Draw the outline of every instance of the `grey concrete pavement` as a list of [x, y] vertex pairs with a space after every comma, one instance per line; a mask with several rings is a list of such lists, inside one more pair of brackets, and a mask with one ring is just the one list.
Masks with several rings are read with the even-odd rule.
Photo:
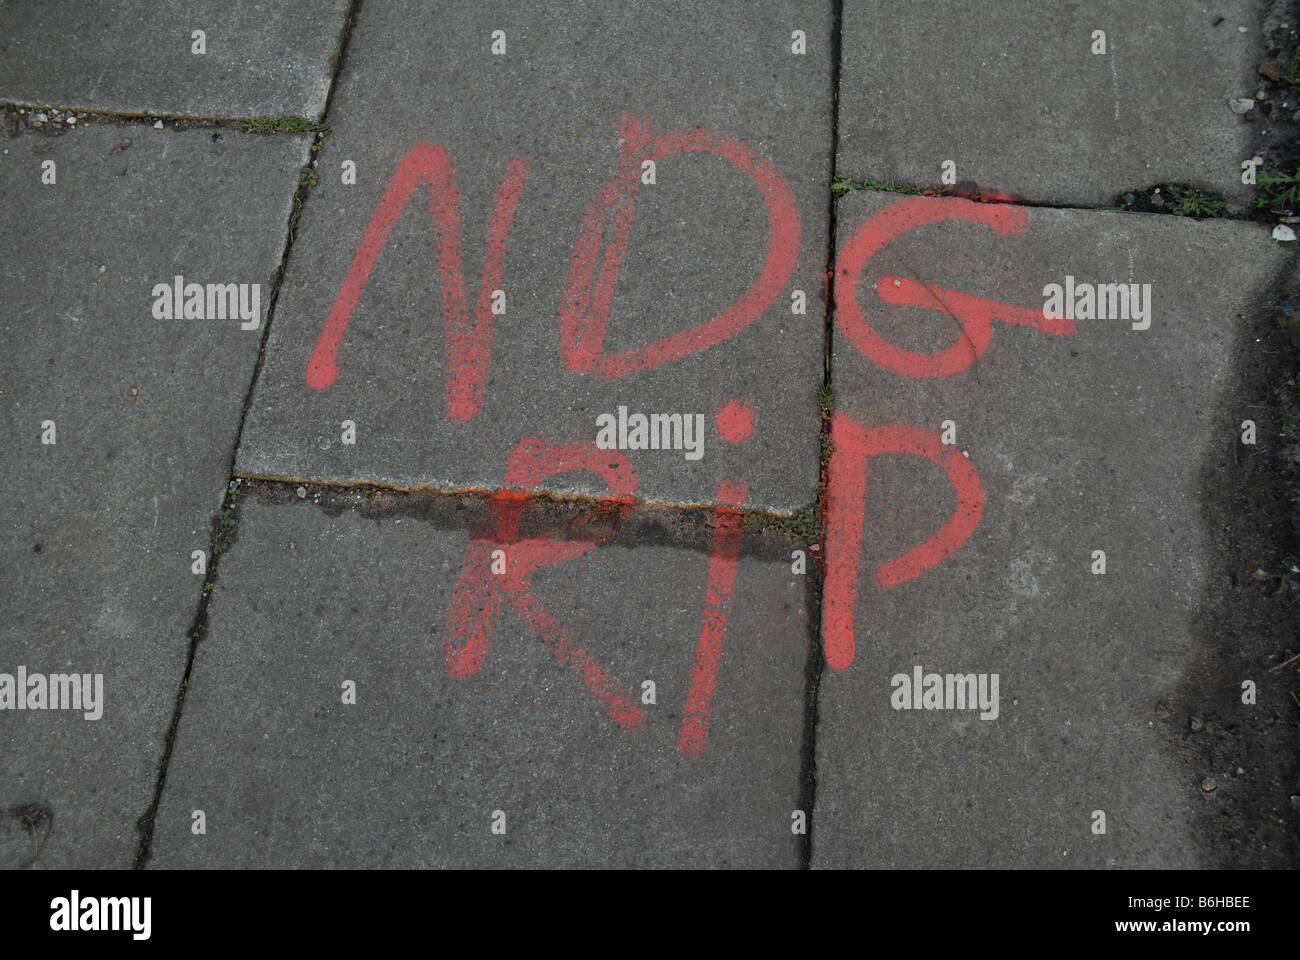
[[[630, 450], [642, 498], [712, 504], [720, 478], [740, 474], [751, 485], [750, 505], [793, 512], [815, 499], [830, 131], [830, 4], [746, 4], [744, 17], [727, 8], [648, 6], [630, 14], [583, 3], [542, 5], [385, 3], [364, 7], [352, 33], [315, 189], [288, 265], [277, 318], [239, 455], [238, 469], [252, 475], [451, 488], [500, 486], [508, 451], [524, 436], [593, 441], [600, 414], [683, 414], [702, 417], [707, 431], [699, 460], [680, 451]], [[600, 368], [574, 368], [563, 358], [561, 317], [585, 219], [635, 133], [664, 138], [651, 185], [638, 178], [640, 153], [631, 154], [638, 197], [601, 344], [589, 331], [582, 344], [602, 355], [619, 355], [720, 317], [741, 297], [742, 329], [705, 350], [706, 334], [692, 337], [676, 359], [602, 379]], [[453, 165], [460, 231], [447, 230], [464, 251], [458, 267], [441, 266], [429, 201], [420, 187], [392, 227], [363, 290], [352, 300], [340, 296], [372, 217], [407, 152], [424, 140], [447, 149], [428, 153]], [[473, 324], [494, 288], [504, 293], [504, 307], [467, 340], [485, 346], [478, 385], [454, 384], [453, 396], [476, 404], [455, 415], [447, 400], [450, 361], [443, 312], [458, 310]], [[324, 364], [338, 379], [310, 386], [307, 375], [327, 322], [340, 303], [356, 305], [336, 354]], [[756, 411], [753, 437], [737, 447], [720, 440], [713, 418], [731, 399], [744, 399]], [[513, 192], [518, 199], [508, 240], [488, 242], [489, 225], [514, 161], [528, 165]], [[581, 478], [556, 477], [547, 488], [600, 495], [600, 486]], [[481, 294], [487, 250], [497, 252], [498, 278]], [[342, 443], [344, 420], [356, 424], [356, 445]], [[806, 54], [792, 53], [794, 31], [806, 33]], [[720, 152], [756, 171], [761, 188]], [[807, 312], [792, 314], [794, 291], [802, 291]], [[616, 246], [617, 231], [609, 226], [599, 249]], [[439, 36], [442, 56], [429, 57], [430, 36]], [[356, 165], [355, 185], [344, 183], [347, 162]]]
[[[241, 320], [155, 319], [153, 288], [182, 274], [188, 282], [257, 283], [267, 292], [283, 247], [292, 191], [308, 148], [304, 137], [274, 139], [200, 131], [160, 133], [146, 127], [93, 126], [55, 136], [25, 132], [0, 135], [0, 235], [17, 243], [18, 255], [0, 277], [0, 324], [6, 345], [0, 364], [3, 423], [4, 541], [0, 564], [0, 672], [16, 681], [19, 667], [29, 674], [32, 698], [50, 674], [102, 675], [101, 717], [87, 721], [84, 710], [5, 710], [0, 716], [0, 810], [4, 811], [3, 867], [14, 868], [37, 856], [41, 867], [129, 867], [137, 850], [136, 820], [152, 800], [157, 766], [183, 667], [203, 577], [191, 574], [192, 550], [208, 550], [261, 333], [240, 329]], [[32, 831], [22, 827], [22, 809], [29, 809]]]
[[323, 113], [348, 4], [346, 0], [302, 0], [163, 3], [135, 0], [88, 4], [70, 0], [2, 0], [0, 14], [0, 100], [21, 105], [54, 106], [113, 113], [221, 117], [300, 116], [315, 120]]
[[1225, 194], [1234, 212], [1246, 212], [1252, 192], [1241, 183], [1241, 162], [1253, 157], [1252, 121], [1267, 126], [1272, 120], [1253, 111], [1247, 119], [1230, 109], [1229, 98], [1251, 99], [1263, 82], [1255, 70], [1264, 59], [1260, 3], [1236, 0], [1209, 9], [1172, 0], [1139, 5], [1107, 0], [1063, 7], [1017, 3], [992, 6], [972, 0], [944, 0], [930, 8], [922, 25], [907, 0], [870, 4], [848, 1], [844, 8], [837, 173], [841, 176], [882, 181], [896, 179], [923, 185], [940, 184], [944, 161], [954, 162], [956, 179], [1017, 194], [1033, 202], [1083, 206], [1112, 206], [1121, 193], [1167, 182], [1188, 183]]
[[[886, 588], [872, 581], [874, 568], [929, 536], [956, 508], [942, 470], [914, 456], [883, 457], [869, 466], [854, 662], [846, 670], [827, 669], [820, 686], [814, 867], [1192, 867], [1202, 865], [1204, 836], [1192, 830], [1207, 771], [1190, 766], [1172, 752], [1187, 719], [1169, 714], [1188, 666], [1209, 652], [1197, 624], [1209, 583], [1210, 562], [1201, 476], [1207, 457], [1235, 443], [1250, 409], [1225, 409], [1236, 335], [1293, 254], [1275, 243], [1262, 225], [1144, 215], [1037, 209], [1027, 211], [1019, 233], [1000, 236], [984, 225], [953, 220], [918, 227], [877, 252], [857, 278], [858, 315], [886, 340], [920, 354], [963, 342], [956, 317], [935, 309], [882, 303], [878, 290], [899, 290], [893, 278], [924, 283], [959, 316], [962, 293], [1041, 311], [1046, 284], [1150, 283], [1149, 330], [1123, 319], [1078, 319], [1070, 336], [994, 321], [990, 344], [977, 363], [950, 375], [919, 380], [872, 361], [870, 353], [902, 366], [873, 342], [864, 355], [837, 323], [834, 362], [837, 410], [870, 427], [901, 422], [939, 436], [945, 420], [955, 424], [955, 450], [976, 469], [983, 492], [983, 516], [969, 540], [941, 564], [909, 582]], [[970, 709], [894, 709], [894, 676], [923, 673], [1000, 676], [1000, 713], [988, 721]], [[850, 312], [844, 252], [883, 210], [978, 212], [989, 217], [1011, 208], [873, 193], [841, 200], [837, 313]], [[1206, 282], [1230, 261], [1232, 283]], [[1097, 809], [1107, 816], [1105, 835], [1091, 832]], [[1094, 573], [1097, 549], [1105, 553], [1105, 573]], [[1237, 691], [1243, 676], [1217, 678]]]
[[[153, 812], [149, 867], [820, 867], [1187, 867], [1283, 865], [1296, 854], [1293, 608], [1297, 595], [1294, 464], [1296, 252], [1241, 216], [1254, 202], [1239, 167], [1270, 123], [1291, 123], [1265, 152], [1280, 171], [1299, 127], [1284, 78], [1243, 119], [1226, 102], [1256, 90], [1255, 66], [1291, 31], [1243, 0], [1214, 11], [1163, 2], [1140, 10], [1109, 0], [1063, 7], [817, 3], [366, 2], [41, 4], [0, 0], [0, 215], [4, 513], [0, 529], [0, 867], [128, 867], [137, 855], [139, 816]], [[1231, 220], [1099, 211], [1122, 192], [1173, 180], [1227, 194]], [[958, 181], [1029, 197], [1033, 207], [832, 187], [832, 177], [936, 183], [950, 158]], [[244, 133], [229, 119], [261, 115], [325, 119], [317, 135]], [[74, 673], [102, 695], [48, 710], [50, 675]], [[239, 490], [211, 581], [203, 572], [223, 494]], [[11, 105], [54, 103], [86, 113], [38, 125]], [[168, 722], [179, 716], [158, 808], [151, 811]], [[926, 700], [927, 675], [950, 676], [954, 702]], [[227, 119], [153, 124], [95, 111]], [[824, 302], [833, 276], [838, 303], [828, 332]]]
[[[706, 597], [708, 553], [619, 537], [532, 579], [537, 600], [602, 667], [645, 717], [637, 729], [625, 732], [583, 682], [511, 608], [503, 611], [477, 673], [452, 676], [448, 666], [458, 577], [468, 554], [469, 535], [415, 509], [383, 509], [385, 500], [329, 493], [325, 505], [247, 494], [236, 544], [223, 559], [208, 635], [200, 644], [155, 835], [151, 867], [627, 867], [795, 867], [799, 861], [791, 816], [798, 803], [804, 665], [809, 649], [804, 577], [791, 574], [788, 563], [743, 556], [739, 561], [705, 751], [696, 759], [681, 754], [678, 742]], [[646, 680], [655, 682], [655, 705], [643, 704]], [[504, 812], [504, 834], [493, 833], [495, 811]], [[195, 833], [195, 811], [202, 811], [206, 833]], [[348, 681], [355, 683], [355, 703], [345, 703]]]

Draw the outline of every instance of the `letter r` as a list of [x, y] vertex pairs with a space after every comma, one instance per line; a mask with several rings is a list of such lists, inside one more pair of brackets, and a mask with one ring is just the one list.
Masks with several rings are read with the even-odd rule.
[[[608, 538], [608, 533], [585, 540], [557, 540], [557, 532], [520, 539], [519, 530], [527, 495], [523, 490], [501, 490], [493, 496], [491, 530], [478, 532], [471, 540], [454, 591], [447, 621], [448, 674], [465, 677], [477, 672], [487, 653], [503, 607], [508, 602], [523, 622], [546, 643], [557, 657], [579, 675], [621, 729], [632, 730], [644, 723], [644, 713], [634, 697], [625, 691], [585, 649], [571, 640], [565, 627], [544, 608], [534, 593], [530, 577], [536, 570], [582, 556]], [[602, 507], [612, 507], [622, 517], [630, 506], [637, 482], [632, 464], [617, 451], [600, 450], [591, 442], [555, 446], [537, 438], [525, 438], [514, 449], [509, 458], [505, 484], [534, 487], [547, 477], [573, 470], [588, 470], [603, 477], [611, 495], [601, 501]], [[504, 576], [490, 573], [491, 552], [502, 548], [510, 559]]]

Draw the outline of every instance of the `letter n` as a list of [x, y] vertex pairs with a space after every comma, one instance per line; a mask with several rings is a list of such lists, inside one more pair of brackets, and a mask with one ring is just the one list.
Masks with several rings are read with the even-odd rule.
[[920, 576], [955, 552], [977, 528], [983, 513], [984, 493], [974, 466], [953, 447], [943, 445], [935, 433], [910, 426], [892, 425], [867, 429], [843, 411], [835, 413], [832, 423], [832, 455], [829, 467], [826, 561], [827, 568], [824, 595], [824, 638], [827, 662], [838, 671], [852, 665], [855, 650], [854, 623], [858, 584], [859, 557], [863, 534], [868, 464], [871, 458], [888, 454], [903, 454], [924, 457], [942, 468], [956, 493], [956, 508], [946, 522], [929, 538], [898, 557], [877, 566], [876, 583], [887, 590]]
[[345, 334], [374, 267], [393, 228], [419, 186], [426, 186], [435, 229], [448, 364], [445, 392], [448, 417], [455, 422], [468, 422], [478, 414], [488, 373], [493, 332], [491, 293], [503, 286], [501, 281], [508, 242], [518, 201], [530, 170], [530, 161], [522, 156], [511, 161], [500, 187], [490, 227], [481, 288], [474, 320], [470, 319], [462, 262], [462, 227], [459, 212], [459, 193], [451, 158], [444, 146], [423, 140], [407, 152], [389, 182], [371, 218], [310, 359], [306, 375], [309, 387], [326, 389], [338, 378], [337, 355]]

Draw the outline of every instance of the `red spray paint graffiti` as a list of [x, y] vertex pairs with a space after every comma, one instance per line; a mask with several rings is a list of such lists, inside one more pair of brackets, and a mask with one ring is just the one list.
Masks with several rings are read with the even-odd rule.
[[[858, 281], [867, 264], [885, 245], [912, 229], [949, 220], [964, 220], [988, 226], [1001, 235], [1019, 234], [1029, 223], [1029, 211], [1014, 206], [981, 204], [958, 198], [908, 198], [869, 217], [851, 236], [836, 259], [836, 317], [847, 339], [867, 358], [897, 373], [914, 378], [947, 377], [969, 368], [991, 345], [994, 320], [1035, 329], [1066, 338], [1077, 333], [1072, 321], [1044, 314], [1043, 310], [1018, 307], [948, 289], [933, 290], [913, 280], [888, 276], [878, 279], [875, 292], [888, 304], [915, 306], [952, 313], [965, 334], [936, 354], [924, 354], [897, 348], [874, 331], [858, 303]], [[854, 627], [869, 459], [886, 454], [922, 456], [943, 469], [957, 496], [953, 514], [932, 536], [903, 555], [877, 567], [876, 584], [887, 590], [913, 579], [942, 562], [966, 542], [978, 526], [984, 507], [983, 489], [973, 464], [931, 433], [907, 426], [884, 426], [867, 429], [842, 411], [833, 418], [828, 490], [826, 576], [824, 592], [823, 629], [828, 664], [841, 671], [852, 664], [855, 651]]]
[[[783, 291], [794, 271], [801, 241], [801, 224], [797, 202], [787, 181], [770, 161], [757, 156], [743, 141], [701, 129], [674, 132], [655, 138], [650, 120], [628, 114], [620, 122], [621, 152], [618, 171], [604, 184], [587, 213], [574, 252], [562, 299], [559, 323], [561, 353], [567, 369], [575, 373], [594, 372], [599, 379], [615, 379], [696, 353], [725, 341], [750, 326]], [[618, 355], [602, 354], [615, 286], [634, 221], [642, 163], [648, 159], [657, 163], [680, 152], [706, 152], [727, 160], [747, 175], [760, 192], [766, 206], [769, 224], [768, 251], [763, 269], [749, 289], [721, 313], [706, 322]], [[601, 259], [599, 255], [606, 222], [613, 216], [612, 237]]]
[[[699, 759], [707, 745], [712, 702], [717, 682], [743, 536], [743, 515], [741, 510], [748, 495], [748, 485], [736, 478], [725, 478], [720, 481], [716, 492], [717, 510], [701, 626], [692, 678], [687, 697], [679, 740], [679, 751], [686, 756]], [[718, 414], [716, 420], [719, 434], [727, 443], [740, 444], [751, 435], [754, 424], [754, 412], [744, 401], [731, 401]]]
[[[624, 730], [634, 730], [645, 721], [639, 705], [584, 648], [572, 641], [563, 625], [544, 608], [531, 587], [530, 576], [537, 570], [579, 557], [598, 546], [604, 538], [586, 541], [557, 541], [554, 534], [521, 538], [518, 533], [527, 494], [517, 491], [499, 491], [493, 500], [494, 528], [471, 539], [457, 583], [448, 617], [448, 673], [463, 677], [477, 672], [487, 654], [503, 607], [508, 601], [524, 623], [545, 641], [557, 658], [578, 673], [614, 721]], [[551, 476], [573, 470], [587, 470], [602, 476], [612, 497], [605, 502], [626, 509], [636, 488], [636, 476], [631, 464], [617, 451], [598, 450], [593, 442], [554, 446], [534, 437], [520, 441], [510, 456], [505, 483], [533, 488]], [[504, 551], [505, 573], [492, 573], [492, 553], [497, 550]]]
[[445, 390], [448, 415], [453, 422], [466, 422], [478, 414], [489, 367], [493, 332], [491, 305], [492, 291], [500, 289], [508, 242], [518, 202], [529, 173], [530, 161], [526, 158], [512, 159], [501, 185], [489, 231], [482, 283], [474, 320], [470, 322], [462, 260], [462, 228], [459, 213], [459, 192], [450, 155], [443, 146], [422, 140], [407, 152], [388, 184], [368, 224], [350, 268], [313, 351], [306, 374], [308, 385], [319, 390], [331, 386], [338, 376], [336, 361], [345, 333], [389, 235], [419, 186], [426, 186], [435, 227], [442, 294], [448, 373]]
[[[568, 372], [614, 380], [710, 349], [746, 330], [772, 305], [793, 276], [801, 240], [801, 221], [793, 193], [780, 171], [738, 139], [700, 129], [654, 136], [650, 120], [626, 114], [619, 125], [622, 147], [616, 173], [601, 187], [583, 222], [562, 294], [558, 322], [560, 355]], [[635, 216], [642, 163], [686, 152], [708, 153], [726, 160], [747, 176], [765, 201], [769, 227], [767, 259], [746, 293], [712, 319], [617, 355], [603, 352], [616, 283]], [[560, 444], [525, 437], [509, 455], [503, 489], [493, 495], [490, 524], [470, 539], [446, 623], [448, 673], [457, 676], [475, 675], [488, 655], [500, 616], [508, 606], [586, 686], [621, 730], [634, 731], [646, 721], [642, 707], [542, 604], [531, 583], [533, 573], [582, 556], [604, 543], [610, 533], [579, 540], [558, 540], [556, 533], [523, 537], [520, 530], [529, 490], [560, 473], [583, 469], [603, 478], [609, 494], [600, 503], [622, 517], [634, 502], [637, 474], [623, 454], [587, 442]], [[514, 214], [530, 169], [526, 157], [511, 161], [498, 192], [475, 317], [470, 318], [463, 274], [459, 196], [451, 158], [443, 146], [422, 141], [407, 151], [373, 213], [308, 365], [307, 384], [325, 389], [338, 378], [337, 356], [351, 318], [392, 229], [418, 187], [426, 186], [436, 233], [449, 371], [446, 388], [447, 417], [462, 424], [476, 417], [482, 402], [492, 343], [491, 293], [500, 287]], [[953, 513], [930, 537], [876, 569], [875, 582], [885, 590], [908, 582], [939, 564], [969, 540], [983, 516], [984, 492], [974, 465], [924, 429], [901, 425], [866, 427], [842, 411], [833, 417], [828, 496], [824, 628], [827, 662], [840, 671], [854, 662], [859, 560], [870, 462], [885, 455], [919, 456], [942, 468], [957, 497]], [[991, 345], [994, 320], [1062, 336], [1074, 335], [1074, 325], [1062, 318], [896, 277], [882, 277], [876, 291], [883, 302], [942, 310], [956, 317], [965, 335], [934, 355], [902, 350], [875, 333], [857, 302], [857, 280], [870, 260], [887, 244], [913, 228], [951, 220], [968, 220], [1009, 236], [1027, 228], [1029, 212], [1015, 206], [978, 204], [957, 198], [903, 200], [870, 217], [845, 244], [835, 265], [837, 318], [846, 337], [866, 358], [914, 379], [948, 376], [969, 368]], [[749, 492], [744, 480], [725, 476], [717, 485], [715, 526], [694, 659], [677, 746], [683, 755], [698, 759], [705, 751], [743, 537], [743, 507]], [[715, 418], [719, 436], [731, 444], [743, 443], [754, 431], [754, 412], [743, 400], [733, 400]], [[505, 570], [492, 573], [494, 552], [504, 553]]]
[[912, 580], [939, 564], [966, 542], [982, 518], [984, 495], [975, 467], [953, 447], [941, 444], [938, 435], [915, 427], [889, 426], [866, 429], [850, 415], [840, 412], [834, 415], [832, 426], [833, 452], [829, 469], [826, 562], [827, 566], [824, 590], [823, 627], [827, 661], [834, 669], [844, 670], [854, 661], [854, 624], [869, 460], [887, 454], [918, 455], [942, 467], [954, 489], [958, 503], [952, 515], [934, 534], [899, 557], [878, 566], [875, 579], [881, 587], [890, 588]]
[[959, 322], [965, 335], [934, 355], [918, 353], [896, 347], [874, 331], [858, 303], [857, 281], [867, 262], [887, 244], [909, 230], [933, 223], [957, 219], [983, 224], [1001, 235], [1019, 234], [1029, 222], [1028, 211], [1014, 206], [981, 204], [958, 198], [907, 198], [879, 212], [862, 224], [840, 251], [836, 265], [836, 317], [848, 341], [866, 357], [894, 372], [919, 379], [949, 376], [969, 368], [987, 350], [992, 338], [994, 320], [1035, 328], [1057, 336], [1071, 336], [1076, 332], [1072, 322], [1058, 317], [1045, 318], [1043, 310], [1017, 307], [947, 289], [932, 290], [913, 280], [887, 276], [879, 279], [876, 292], [884, 302], [950, 312]]

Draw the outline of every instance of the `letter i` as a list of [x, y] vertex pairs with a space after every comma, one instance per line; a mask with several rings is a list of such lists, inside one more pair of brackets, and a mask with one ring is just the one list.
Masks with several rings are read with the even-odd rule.
[[[709, 564], [709, 573], [693, 672], [685, 706], [679, 740], [679, 752], [695, 760], [702, 755], [707, 745], [712, 701], [716, 685], [743, 535], [743, 506], [748, 494], [748, 485], [739, 478], [725, 477], [718, 483], [716, 521]], [[753, 410], [742, 401], [732, 401], [716, 416], [720, 437], [730, 443], [739, 444], [749, 437], [753, 429]]]

